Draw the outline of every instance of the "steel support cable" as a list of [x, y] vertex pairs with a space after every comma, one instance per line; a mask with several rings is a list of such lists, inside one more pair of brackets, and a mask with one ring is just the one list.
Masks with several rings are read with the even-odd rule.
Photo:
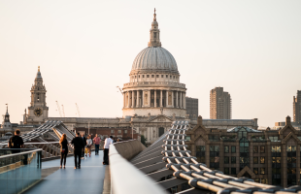
[[[222, 188], [212, 185], [203, 182], [197, 181], [197, 185], [207, 188], [210, 190], [217, 192], [222, 190]], [[179, 145], [181, 143], [183, 146], [185, 143], [185, 136], [183, 136], [182, 134], [181, 139], [179, 135], [177, 135], [177, 139], [176, 144]], [[181, 173], [179, 173], [180, 177], [185, 179], [189, 181], [193, 180], [194, 178], [185, 174]], [[174, 147], [172, 146], [171, 145], [170, 149], [173, 156], [176, 157], [176, 153], [174, 151]], [[177, 149], [180, 157], [182, 158], [184, 157], [182, 153], [182, 152], [179, 151], [181, 150], [178, 145], [177, 147]], [[168, 146], [165, 146], [165, 156], [169, 157], [168, 150]], [[170, 144], [173, 145], [174, 143], [175, 135], [172, 135], [172, 140], [171, 138]], [[173, 165], [171, 165], [171, 167], [174, 171], [178, 171], [178, 168]], [[182, 165], [180, 167], [186, 171], [190, 171], [188, 168]], [[229, 187], [230, 186], [226, 184], [216, 183], [225, 187]], [[188, 152], [183, 152], [187, 155], [186, 156], [190, 157], [190, 155]], [[169, 158], [167, 159], [168, 163], [172, 164], [171, 159], [170, 161]], [[176, 158], [175, 162], [176, 161], [179, 165], [180, 161]], [[189, 161], [188, 161], [184, 158], [186, 160], [183, 160], [184, 162], [189, 164]], [[170, 136], [171, 135], [168, 135], [166, 139], [169, 140]], [[168, 145], [168, 142], [170, 141], [165, 141], [166, 145]], [[171, 134], [172, 132], [175, 133], [174, 131], [170, 131], [169, 134]], [[186, 151], [186, 150], [185, 146], [183, 150], [184, 150]], [[183, 134], [185, 133], [183, 130]], [[183, 139], [182, 140], [182, 141], [179, 140]], [[216, 180], [215, 182], [217, 182]]]

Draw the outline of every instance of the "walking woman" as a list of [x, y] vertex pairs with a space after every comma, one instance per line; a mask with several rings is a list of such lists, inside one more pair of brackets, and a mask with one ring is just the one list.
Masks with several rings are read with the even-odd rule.
[[89, 135], [87, 141], [87, 147], [89, 155], [90, 158], [91, 156], [91, 149], [93, 142], [91, 138], [91, 135]]
[[61, 153], [60, 168], [62, 168], [62, 165], [64, 161], [64, 165], [63, 168], [65, 169], [66, 162], [66, 158], [68, 153], [68, 142], [66, 138], [66, 134], [63, 134], [60, 140], [60, 142], [61, 150], [60, 148]]

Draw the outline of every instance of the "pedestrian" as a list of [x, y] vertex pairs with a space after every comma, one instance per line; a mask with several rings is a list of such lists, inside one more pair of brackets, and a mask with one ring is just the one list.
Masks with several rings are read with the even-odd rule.
[[24, 143], [22, 137], [20, 137], [20, 130], [16, 130], [14, 133], [14, 136], [9, 139], [8, 147], [11, 148], [13, 148], [12, 153], [18, 153], [20, 152], [20, 148], [23, 148], [24, 147]]
[[63, 134], [60, 140], [60, 144], [61, 148], [60, 150], [61, 154], [60, 166], [60, 170], [62, 167], [63, 162], [64, 164], [63, 168], [65, 169], [66, 162], [66, 158], [68, 153], [68, 142], [66, 138], [66, 134]]
[[84, 146], [82, 150], [81, 155], [82, 159], [84, 159], [85, 153], [86, 139], [85, 135], [83, 134], [82, 133], [82, 138], [81, 136]]
[[89, 155], [90, 158], [91, 156], [91, 149], [93, 142], [91, 138], [91, 135], [89, 135], [87, 141], [87, 148]]
[[80, 133], [77, 133], [76, 136], [71, 142], [74, 146], [74, 157], [75, 165], [74, 169], [80, 169], [81, 163], [81, 153], [84, 147], [84, 143], [81, 137], [80, 138]]
[[109, 158], [108, 156], [109, 152], [109, 148], [112, 143], [113, 145], [113, 139], [112, 139], [113, 137], [111, 136], [107, 138], [106, 139], [104, 143], [104, 148], [103, 146], [104, 150], [103, 163], [105, 165], [109, 165]]
[[99, 155], [99, 145], [101, 141], [101, 139], [99, 138], [97, 134], [96, 134], [93, 140], [95, 145], [95, 155]]

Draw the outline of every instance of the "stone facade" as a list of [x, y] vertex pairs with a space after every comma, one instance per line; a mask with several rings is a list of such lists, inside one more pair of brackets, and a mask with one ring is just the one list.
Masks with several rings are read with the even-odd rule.
[[41, 124], [45, 122], [48, 117], [48, 112], [49, 108], [46, 105], [46, 88], [44, 84], [43, 86], [43, 79], [41, 75], [40, 68], [39, 66], [38, 70], [34, 83], [30, 91], [31, 93], [31, 100], [30, 105], [28, 108], [28, 113], [27, 113], [25, 108], [25, 113], [23, 116], [23, 123], [26, 124], [32, 125], [33, 124]]
[[223, 129], [214, 129], [208, 128], [203, 125], [203, 120], [199, 116], [197, 125], [188, 130], [186, 138], [187, 144], [192, 152], [192, 155], [196, 156], [198, 161], [204, 163], [210, 168], [220, 170], [227, 174], [239, 177], [245, 176], [253, 179], [258, 182], [265, 183], [287, 187], [291, 185], [295, 185], [300, 183], [300, 159], [301, 135], [301, 131], [297, 131], [291, 124], [291, 119], [287, 116], [285, 126], [279, 130], [271, 130], [268, 127], [265, 131], [260, 131], [246, 127], [236, 127], [227, 130]]
[[134, 60], [130, 74], [130, 82], [124, 84], [122, 91], [123, 95], [123, 117], [127, 117], [136, 115], [140, 116], [157, 115], [162, 114], [162, 110], [164, 109], [164, 115], [171, 117], [175, 116], [185, 118], [186, 116], [186, 102], [185, 98], [186, 94], [186, 89], [185, 84], [180, 83], [180, 76], [175, 59], [165, 48], [161, 47], [160, 36], [160, 31], [158, 28], [158, 23], [156, 19], [156, 13], [154, 13], [154, 18], [152, 23], [152, 27], [150, 31], [150, 40], [147, 47], [140, 52]]
[[231, 119], [232, 115], [231, 97], [229, 93], [223, 91], [223, 87], [216, 87], [210, 91], [210, 118], [213, 119]]

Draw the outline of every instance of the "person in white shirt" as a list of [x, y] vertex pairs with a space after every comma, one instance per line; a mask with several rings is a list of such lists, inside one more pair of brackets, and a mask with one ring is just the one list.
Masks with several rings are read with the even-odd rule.
[[107, 138], [106, 139], [104, 143], [104, 149], [103, 164], [105, 165], [109, 165], [109, 158], [108, 156], [109, 152], [109, 148], [112, 143], [113, 145], [113, 139], [112, 139], [113, 137], [111, 136]]

